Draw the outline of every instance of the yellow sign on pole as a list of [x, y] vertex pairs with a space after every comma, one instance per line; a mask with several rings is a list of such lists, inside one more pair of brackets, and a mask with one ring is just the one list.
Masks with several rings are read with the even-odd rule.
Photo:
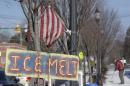
[[17, 28], [15, 29], [16, 33], [20, 33], [21, 31], [21, 29], [19, 28]]
[[82, 61], [84, 58], [84, 53], [81, 51], [79, 54], [79, 59]]
[[16, 25], [15, 32], [17, 33], [21, 33], [21, 30], [20, 25]]
[[1, 50], [0, 52], [0, 57], [1, 55]]

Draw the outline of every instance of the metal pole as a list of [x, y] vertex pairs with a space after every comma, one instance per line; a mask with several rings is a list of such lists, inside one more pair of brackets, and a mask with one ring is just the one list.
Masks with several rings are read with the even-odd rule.
[[84, 74], [83, 79], [83, 86], [85, 86], [86, 80], [86, 72], [85, 74], [86, 70], [86, 66], [85, 61], [86, 63], [85, 59], [86, 61], [86, 57], [84, 57], [83, 66], [83, 72], [84, 72], [83, 76]]
[[100, 77], [99, 79], [100, 76], [100, 72], [99, 74], [100, 68], [100, 64], [99, 51], [99, 41], [97, 41], [97, 80], [98, 84], [99, 82]]
[[[86, 86], [86, 61], [88, 61], [89, 74], [89, 78], [90, 76], [90, 71], [91, 73], [89, 60], [88, 56], [89, 56], [87, 43], [86, 42], [83, 36], [82, 36], [84, 44], [83, 48], [86, 54], [84, 58], [83, 65], [84, 74], [83, 75], [83, 86]], [[88, 58], [88, 59], [87, 60], [87, 58]]]
[[22, 47], [22, 31], [21, 29], [20, 36], [20, 43]]
[[77, 27], [76, 29], [77, 25], [77, 21], [76, 10], [76, 0], [70, 0], [70, 28], [72, 32], [71, 39], [71, 52], [69, 53], [74, 54], [76, 54], [77, 44]]
[[99, 12], [98, 7], [95, 11], [96, 15], [96, 22], [98, 26], [97, 31], [98, 35], [97, 38], [98, 36], [97, 41], [97, 81], [99, 85], [100, 86], [102, 86], [102, 81], [101, 68], [101, 36], [100, 32], [101, 34], [100, 29], [101, 31], [100, 22], [100, 10]]
[[[77, 27], [76, 29], [77, 25], [77, 19], [76, 12], [77, 14], [76, 1], [78, 0], [70, 0], [70, 28], [72, 32], [71, 39], [71, 48], [70, 46], [71, 51], [70, 54], [74, 54], [73, 55], [77, 53], [76, 51], [77, 47]], [[76, 86], [76, 82], [72, 81], [70, 82], [70, 86]]]
[[[97, 46], [97, 79], [99, 86], [102, 86], [101, 71], [101, 37], [100, 30], [97, 30], [98, 31], [98, 35]], [[100, 21], [97, 21], [98, 27], [98, 29], [100, 29]]]
[[[85, 45], [86, 57], [84, 60], [85, 60], [84, 63], [85, 61], [84, 66], [85, 64], [84, 68], [85, 66], [84, 71], [84, 86], [86, 86], [86, 61], [88, 57], [88, 61], [89, 73], [89, 77], [92, 77], [90, 75], [91, 72], [89, 59], [88, 47], [85, 41]], [[90, 78], [90, 79], [91, 79], [92, 78]]]

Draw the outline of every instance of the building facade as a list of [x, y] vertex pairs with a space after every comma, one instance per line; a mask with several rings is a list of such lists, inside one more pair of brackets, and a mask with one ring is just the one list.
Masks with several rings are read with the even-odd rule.
[[26, 47], [16, 43], [10, 43], [2, 42], [4, 43], [0, 43], [0, 67], [4, 68], [6, 61], [6, 51], [8, 48], [17, 49], [25, 50], [26, 48]]

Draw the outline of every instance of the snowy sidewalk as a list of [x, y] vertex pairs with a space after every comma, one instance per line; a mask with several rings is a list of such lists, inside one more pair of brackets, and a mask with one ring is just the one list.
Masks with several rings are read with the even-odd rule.
[[130, 86], [130, 79], [126, 76], [124, 76], [124, 78], [125, 84], [120, 84], [119, 85], [120, 81], [118, 74], [118, 71], [114, 71], [110, 70], [112, 71], [108, 71], [107, 76], [105, 77], [107, 77], [106, 81], [103, 86]]

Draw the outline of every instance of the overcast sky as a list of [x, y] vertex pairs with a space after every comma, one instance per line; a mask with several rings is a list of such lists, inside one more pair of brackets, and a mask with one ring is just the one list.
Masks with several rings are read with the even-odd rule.
[[[24, 22], [25, 18], [25, 17], [22, 11], [19, 3], [13, 0], [0, 0], [0, 27], [13, 27], [17, 25], [15, 24], [21, 24], [19, 23]], [[126, 30], [130, 24], [130, 0], [105, 0], [106, 4], [105, 6], [109, 9], [115, 9], [113, 10], [118, 11], [118, 15], [120, 16], [122, 23], [122, 24], [124, 28], [124, 30]]]
[[109, 9], [113, 9], [118, 12], [118, 14], [120, 17], [123, 27], [124, 31], [125, 30], [130, 26], [130, 0], [105, 0], [106, 2], [106, 7]]
[[25, 17], [23, 13], [19, 3], [13, 0], [0, 0], [0, 27], [8, 27], [6, 28], [11, 27], [17, 26], [15, 25], [18, 24], [19, 24], [25, 20]]

